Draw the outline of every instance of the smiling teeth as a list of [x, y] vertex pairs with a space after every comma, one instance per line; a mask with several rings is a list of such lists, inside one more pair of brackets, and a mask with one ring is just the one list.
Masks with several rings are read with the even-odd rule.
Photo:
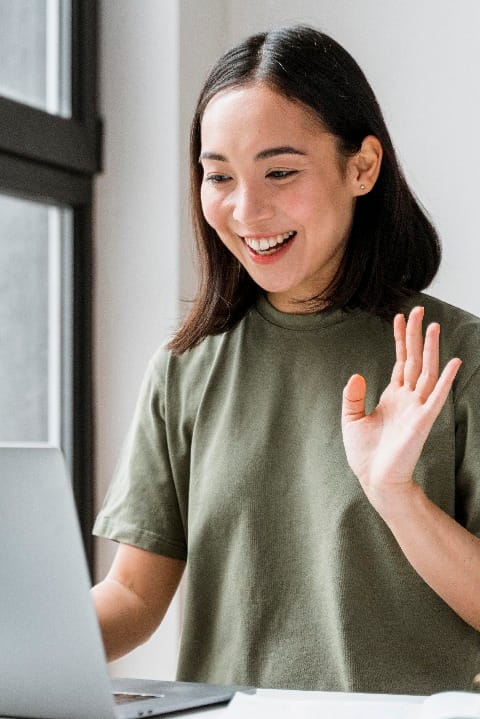
[[262, 252], [270, 250], [281, 244], [286, 240], [291, 238], [295, 233], [295, 231], [290, 231], [285, 233], [274, 236], [273, 237], [256, 239], [245, 237], [244, 240], [249, 247], [256, 252]]

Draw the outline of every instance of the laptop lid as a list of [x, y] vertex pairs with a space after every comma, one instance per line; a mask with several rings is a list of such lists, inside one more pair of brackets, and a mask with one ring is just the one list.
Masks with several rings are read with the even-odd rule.
[[[158, 692], [161, 696], [114, 705], [101, 637], [90, 593], [90, 583], [73, 496], [62, 454], [58, 449], [42, 446], [2, 446], [0, 453], [0, 716], [30, 717], [39, 719], [114, 719], [153, 715], [229, 700], [237, 688], [172, 682], [148, 683], [137, 680], [124, 683], [126, 692], [152, 695]], [[122, 692], [122, 682], [115, 681], [115, 692]]]
[[0, 672], [1, 679], [0, 715], [54, 719], [110, 719], [114, 716], [103, 649], [93, 605], [88, 596], [90, 584], [74, 503], [62, 455], [54, 448], [38, 446], [1, 446], [0, 451]]

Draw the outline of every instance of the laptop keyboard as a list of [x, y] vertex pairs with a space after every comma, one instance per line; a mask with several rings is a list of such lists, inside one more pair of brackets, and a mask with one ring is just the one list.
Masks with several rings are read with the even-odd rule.
[[137, 701], [152, 699], [158, 699], [165, 698], [165, 695], [159, 694], [154, 695], [144, 694], [131, 693], [119, 692], [113, 692], [113, 698], [116, 705], [120, 705]]

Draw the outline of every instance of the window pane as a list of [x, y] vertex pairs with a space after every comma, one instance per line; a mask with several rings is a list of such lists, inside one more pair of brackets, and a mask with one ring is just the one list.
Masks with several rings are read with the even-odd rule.
[[22, 102], [52, 113], [67, 117], [71, 115], [71, 0], [0, 0], [0, 95]]
[[71, 373], [72, 342], [71, 325], [72, 301], [71, 297], [72, 277], [71, 244], [72, 210], [0, 195], [0, 442], [47, 442], [63, 448], [68, 458], [71, 456]]

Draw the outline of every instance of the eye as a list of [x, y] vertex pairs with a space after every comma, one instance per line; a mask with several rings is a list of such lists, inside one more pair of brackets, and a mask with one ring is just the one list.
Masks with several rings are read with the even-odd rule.
[[230, 176], [222, 174], [217, 173], [213, 173], [208, 175], [204, 178], [205, 182], [209, 182], [213, 184], [221, 184], [226, 182], [231, 179]]
[[273, 179], [284, 179], [295, 175], [299, 172], [296, 170], [271, 170], [267, 175], [267, 177], [269, 177]]

